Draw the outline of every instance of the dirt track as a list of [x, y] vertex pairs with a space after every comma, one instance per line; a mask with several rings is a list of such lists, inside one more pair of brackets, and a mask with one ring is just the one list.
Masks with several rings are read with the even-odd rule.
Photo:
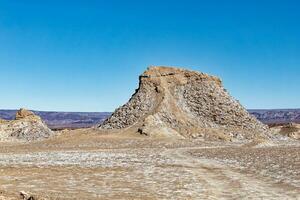
[[[3, 144], [0, 148], [0, 191], [5, 191], [3, 195], [17, 197], [18, 192], [23, 190], [41, 197], [52, 199], [300, 199], [300, 186], [278, 181], [275, 177], [263, 176], [250, 170], [244, 169], [221, 162], [221, 156], [215, 159], [209, 152], [217, 149], [224, 152], [234, 147], [237, 151], [244, 149], [240, 144], [220, 144], [197, 141], [161, 141], [137, 138], [111, 138], [106, 136], [98, 137], [89, 136], [90, 140], [84, 135], [77, 135], [76, 140], [71, 137], [65, 137], [38, 143], [30, 145], [19, 145]], [[288, 162], [296, 164], [300, 161], [295, 159]], [[292, 179], [297, 183], [299, 177], [295, 175]], [[293, 147], [296, 151], [300, 151], [300, 147]], [[262, 156], [265, 151], [261, 151]]]

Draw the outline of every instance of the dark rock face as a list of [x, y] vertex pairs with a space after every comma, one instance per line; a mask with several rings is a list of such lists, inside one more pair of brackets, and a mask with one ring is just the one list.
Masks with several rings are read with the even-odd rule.
[[175, 68], [167, 67], [151, 67], [140, 76], [140, 85], [136, 92], [126, 104], [116, 110], [103, 124], [98, 127], [102, 129], [115, 129], [137, 127], [137, 131], [143, 134], [153, 136], [175, 136], [187, 138], [191, 138], [202, 137], [208, 139], [223, 139], [228, 140], [241, 139], [252, 139], [258, 137], [266, 138], [270, 137], [269, 129], [251, 115], [234, 99], [233, 99], [223, 87], [219, 78], [202, 73]]

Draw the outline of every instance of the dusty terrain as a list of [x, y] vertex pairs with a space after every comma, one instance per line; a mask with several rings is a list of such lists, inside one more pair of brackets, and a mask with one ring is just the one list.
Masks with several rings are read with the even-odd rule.
[[0, 143], [0, 195], [5, 199], [19, 199], [19, 191], [25, 191], [40, 199], [300, 199], [300, 179], [299, 175], [300, 161], [300, 146], [298, 141], [288, 140], [279, 144], [249, 145], [242, 143], [208, 142], [201, 140], [190, 140], [152, 139], [148, 137], [125, 133], [115, 133], [106, 131], [86, 129], [64, 133], [47, 140], [28, 143]]

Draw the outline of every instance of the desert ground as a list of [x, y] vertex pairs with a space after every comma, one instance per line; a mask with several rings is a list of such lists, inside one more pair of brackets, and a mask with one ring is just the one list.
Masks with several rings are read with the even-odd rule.
[[67, 132], [62, 132], [51, 138], [46, 140], [28, 143], [16, 142], [1, 142], [0, 149], [0, 199], [21, 199], [19, 194], [22, 190], [35, 199], [300, 199], [300, 144], [295, 140], [289, 140], [278, 142], [255, 142], [249, 143], [219, 142], [211, 142], [194, 139], [152, 139], [141, 135], [90, 129], [83, 129]]
[[219, 78], [199, 72], [169, 67], [149, 67], [139, 78], [139, 87], [126, 104], [118, 108], [107, 119], [91, 128], [57, 131], [51, 130], [42, 119], [33, 112], [25, 109], [20, 109], [12, 121], [2, 120], [0, 126], [0, 199], [20, 199], [26, 200], [51, 199], [200, 199], [300, 199], [300, 157], [299, 126], [293, 123], [271, 129], [248, 113], [246, 109], [226, 91]]

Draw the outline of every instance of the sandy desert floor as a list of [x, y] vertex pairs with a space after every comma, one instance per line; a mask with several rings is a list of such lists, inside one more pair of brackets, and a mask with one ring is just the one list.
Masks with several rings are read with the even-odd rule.
[[20, 199], [19, 192], [24, 190], [39, 199], [300, 199], [300, 142], [286, 141], [279, 144], [255, 146], [238, 143], [206, 142], [199, 140], [177, 140], [151, 139], [143, 137], [121, 136], [117, 134], [107, 135], [107, 134], [85, 131], [74, 131], [67, 134], [63, 134], [48, 140], [31, 143], [0, 143], [0, 199]]

